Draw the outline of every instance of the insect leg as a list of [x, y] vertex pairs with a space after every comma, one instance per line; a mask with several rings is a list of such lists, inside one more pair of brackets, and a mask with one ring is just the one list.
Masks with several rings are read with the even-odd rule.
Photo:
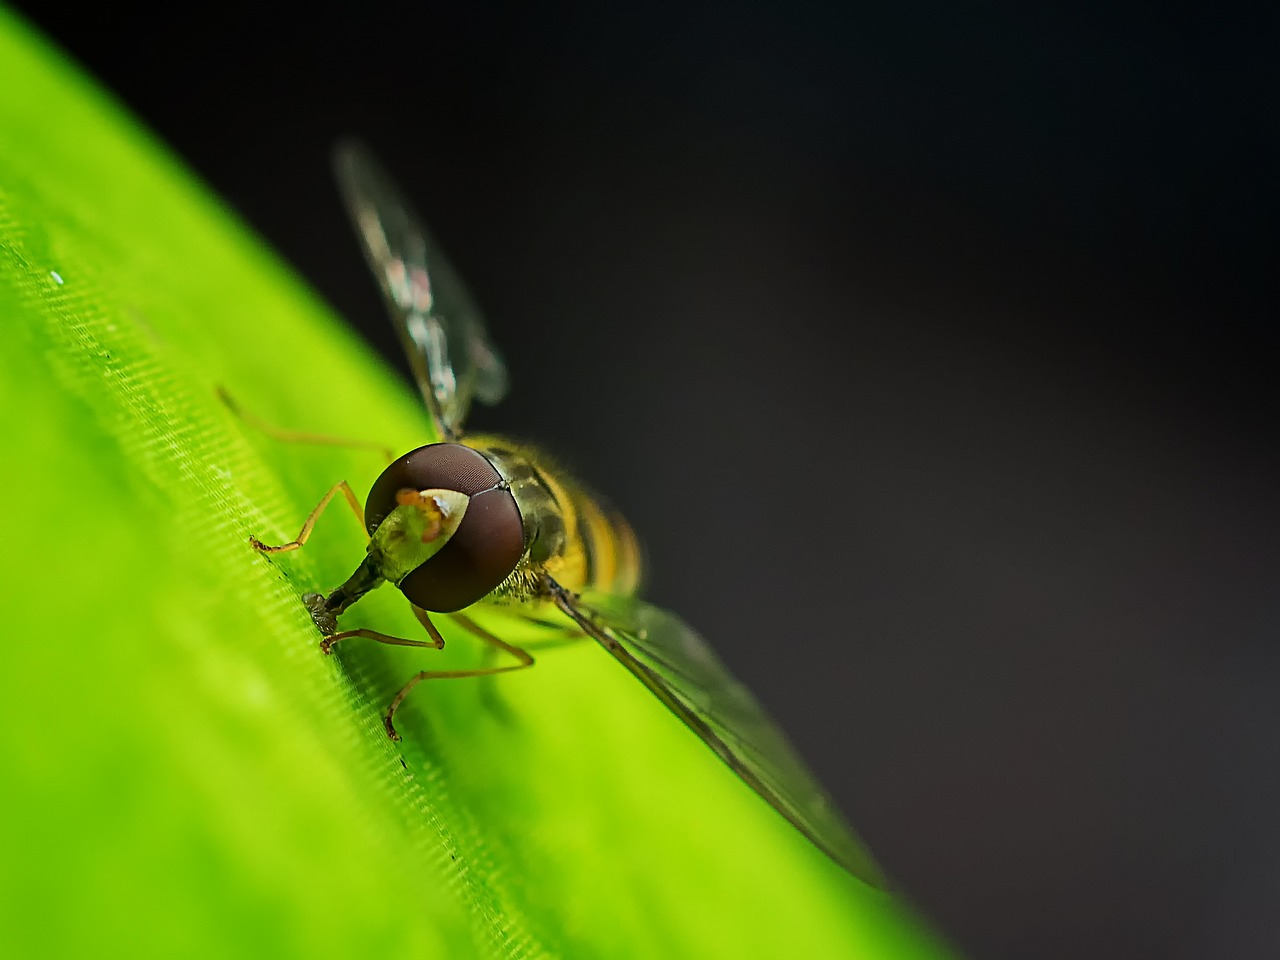
[[253, 547], [263, 553], [278, 553], [292, 551], [298, 549], [306, 543], [318, 518], [336, 494], [341, 492], [354, 513], [367, 539], [368, 534], [365, 528], [364, 510], [349, 484], [344, 480], [331, 487], [306, 519], [297, 537], [293, 541], [280, 545], [267, 545], [255, 537], [248, 538]]
[[[533, 616], [520, 616], [521, 621], [548, 628], [547, 636], [524, 641], [521, 648], [527, 653], [538, 653], [559, 648], [588, 638], [572, 627], [550, 623]], [[482, 662], [483, 667], [490, 667], [504, 650], [492, 641], [496, 639], [489, 631], [485, 630], [464, 614], [453, 614], [452, 619], [469, 632], [486, 642]], [[494, 677], [490, 675], [481, 679], [481, 700], [486, 707], [503, 719], [510, 719], [510, 710], [497, 694]]]
[[[485, 630], [473, 621], [461, 614], [452, 614], [453, 619], [474, 635], [517, 659], [518, 663], [504, 666], [442, 671], [424, 671], [414, 675], [395, 696], [384, 716], [384, 725], [388, 735], [393, 740], [401, 740], [393, 724], [393, 716], [405, 698], [420, 682], [430, 679], [446, 679], [485, 676], [523, 669], [534, 665], [534, 658], [524, 649], [506, 642]], [[438, 633], [427, 612], [415, 607], [414, 613], [432, 635], [438, 637]]]
[[[549, 622], [536, 616], [531, 615], [518, 618], [523, 622], [546, 628], [548, 635], [525, 641], [521, 650], [539, 652], [555, 649], [589, 638], [574, 626]], [[465, 614], [456, 613], [449, 616], [470, 633], [489, 644], [486, 650], [486, 657], [491, 657], [507, 646]]]
[[389, 464], [397, 457], [392, 449], [374, 441], [357, 440], [307, 432], [282, 429], [267, 423], [248, 411], [237, 402], [223, 386], [219, 385], [215, 388], [220, 399], [230, 411], [250, 427], [278, 441], [285, 442], [333, 446], [370, 450], [380, 453]]
[[413, 640], [391, 636], [375, 631], [361, 628], [338, 633], [324, 637], [321, 642], [321, 651], [327, 655], [331, 654], [333, 646], [340, 641], [356, 637], [371, 639], [384, 644], [438, 649], [442, 649], [444, 645], [444, 639], [436, 633], [432, 641]]
[[557, 634], [536, 640], [526, 644], [526, 648], [540, 653], [561, 648], [589, 639], [586, 634], [571, 627], [567, 627]]

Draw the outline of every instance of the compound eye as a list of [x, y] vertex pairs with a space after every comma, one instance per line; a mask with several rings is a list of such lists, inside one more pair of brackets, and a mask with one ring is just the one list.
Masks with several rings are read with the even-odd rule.
[[437, 489], [454, 490], [471, 496], [499, 485], [502, 478], [488, 459], [474, 449], [457, 443], [435, 443], [418, 448], [400, 457], [386, 468], [371, 487], [365, 504], [366, 526], [370, 536], [397, 505], [396, 496], [399, 490], [408, 488], [414, 490]]
[[417, 606], [432, 612], [454, 612], [480, 600], [503, 582], [515, 568], [524, 552], [524, 532], [522, 518], [514, 498], [508, 489], [493, 488], [472, 497], [458, 529], [440, 551], [401, 580], [399, 587], [406, 597]]
[[524, 530], [520, 512], [511, 491], [500, 486], [503, 478], [489, 460], [474, 449], [458, 443], [438, 443], [423, 446], [401, 457], [386, 468], [371, 487], [366, 503], [366, 524], [370, 536], [397, 505], [396, 493], [405, 488], [416, 490], [439, 489], [459, 491], [471, 497], [459, 528], [439, 551], [401, 580], [398, 586], [412, 604], [432, 612], [453, 612], [476, 602], [493, 590], [514, 570], [524, 551]]

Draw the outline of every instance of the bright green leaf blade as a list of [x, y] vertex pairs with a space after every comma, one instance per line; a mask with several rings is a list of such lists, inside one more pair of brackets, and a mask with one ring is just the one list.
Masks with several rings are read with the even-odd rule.
[[[307, 550], [268, 560], [249, 549], [247, 535], [286, 540], [327, 487], [342, 477], [364, 490], [382, 465], [371, 453], [277, 444], [244, 427], [215, 397], [221, 383], [258, 416], [283, 425], [413, 447], [426, 433], [417, 402], [274, 257], [117, 106], [11, 15], [0, 11], [0, 409], [3, 414], [5, 533], [0, 549], [5, 644], [0, 735], [0, 941], [7, 955], [103, 954], [244, 956], [933, 957], [943, 953], [895, 904], [838, 870], [739, 782], [606, 655], [587, 644], [546, 655], [536, 669], [494, 682], [437, 683], [418, 690], [402, 712], [403, 751], [384, 738], [378, 714], [400, 683], [418, 668], [477, 662], [479, 650], [458, 635], [442, 653], [353, 645], [338, 658], [323, 658], [299, 594], [336, 585], [360, 559], [362, 535], [340, 505], [323, 517]], [[351, 622], [418, 636], [403, 599], [384, 589], [353, 608]]]

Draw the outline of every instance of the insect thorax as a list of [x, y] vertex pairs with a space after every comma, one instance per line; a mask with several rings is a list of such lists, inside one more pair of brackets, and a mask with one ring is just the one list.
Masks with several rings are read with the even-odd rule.
[[640, 577], [639, 551], [629, 525], [623, 518], [602, 508], [597, 501], [539, 451], [498, 437], [470, 437], [467, 442], [485, 455], [507, 482], [520, 511], [525, 533], [525, 552], [513, 572], [484, 600], [497, 603], [520, 602], [540, 597], [543, 574], [549, 574], [562, 586], [573, 591], [590, 588], [626, 593], [634, 592]]

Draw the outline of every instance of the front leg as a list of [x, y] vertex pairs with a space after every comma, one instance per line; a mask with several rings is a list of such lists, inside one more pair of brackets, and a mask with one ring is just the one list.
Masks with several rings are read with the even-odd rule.
[[359, 522], [362, 531], [368, 540], [369, 535], [365, 526], [364, 510], [349, 484], [344, 480], [331, 487], [306, 519], [297, 537], [293, 540], [281, 545], [267, 545], [257, 538], [250, 535], [249, 542], [259, 552], [271, 554], [287, 552], [299, 549], [307, 542], [319, 517], [327, 507], [335, 495], [341, 492]]
[[246, 425], [271, 438], [282, 442], [340, 447], [344, 448], [376, 451], [389, 463], [395, 459], [396, 455], [389, 447], [373, 441], [359, 440], [301, 431], [282, 429], [267, 423], [240, 405], [224, 387], [218, 385], [215, 390], [223, 404]]

